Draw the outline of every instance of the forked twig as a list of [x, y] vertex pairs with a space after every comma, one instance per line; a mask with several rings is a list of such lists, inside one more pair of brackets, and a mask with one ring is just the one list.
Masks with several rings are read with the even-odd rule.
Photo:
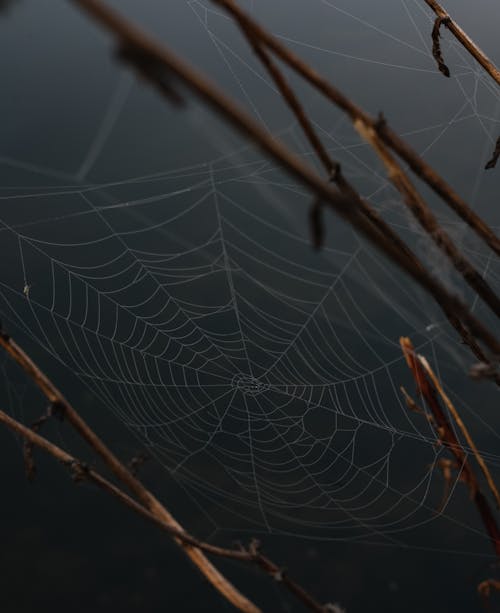
[[487, 465], [476, 446], [466, 426], [456, 408], [449, 397], [444, 390], [438, 378], [427, 360], [424, 356], [419, 355], [418, 360], [423, 367], [430, 378], [434, 386], [453, 419], [462, 433], [478, 464], [482, 472], [495, 499], [498, 508], [500, 508], [500, 494]]
[[[319, 613], [325, 613], [328, 609], [328, 605], [323, 605], [319, 603], [301, 586], [293, 580], [278, 566], [261, 552], [259, 543], [254, 539], [247, 548], [241, 546], [236, 549], [223, 548], [200, 540], [184, 530], [180, 525], [176, 525], [161, 518], [155, 513], [145, 507], [95, 470], [89, 467], [72, 455], [0, 410], [0, 422], [23, 438], [30, 446], [40, 448], [72, 471], [75, 482], [88, 481], [114, 497], [126, 506], [144, 518], [152, 522], [170, 535], [187, 550], [195, 550], [219, 557], [254, 564], [275, 580], [281, 583], [292, 593], [310, 610]], [[261, 610], [248, 600], [246, 608], [238, 607], [241, 611], [257, 613]]]
[[480, 489], [479, 483], [468, 457], [463, 448], [439, 400], [440, 393], [434, 384], [432, 379], [415, 351], [410, 339], [404, 337], [399, 340], [405, 358], [414, 378], [419, 392], [426, 403], [432, 415], [432, 423], [438, 439], [449, 452], [454, 456], [457, 466], [461, 467], [462, 480], [469, 486], [471, 497], [477, 507], [496, 554], [500, 558], [500, 530], [489, 502]]
[[[0, 331], [0, 345], [15, 362], [24, 370], [27, 375], [37, 386], [52, 405], [57, 405], [58, 409], [65, 419], [88, 444], [117, 478], [135, 495], [143, 507], [158, 519], [176, 530], [182, 530], [181, 526], [162, 504], [157, 499], [131, 472], [113, 453], [107, 446], [89, 426], [59, 390], [14, 340], [4, 333]], [[205, 556], [200, 549], [194, 548], [176, 538], [177, 544], [181, 546], [186, 554], [215, 588], [230, 602], [241, 611], [248, 613], [256, 613], [260, 610], [233, 586], [212, 564]]]

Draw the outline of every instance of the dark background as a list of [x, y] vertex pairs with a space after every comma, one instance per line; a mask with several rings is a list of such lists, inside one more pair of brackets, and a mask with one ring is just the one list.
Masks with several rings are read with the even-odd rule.
[[[67, 2], [22, 0], [3, 13], [0, 23], [0, 117], [0, 177], [3, 196], [92, 184], [99, 186], [214, 160], [225, 154], [233, 165], [252, 158], [252, 152], [229, 156], [244, 144], [188, 96], [188, 109], [178, 113], [142, 84], [135, 84], [86, 176], [78, 176], [115, 90], [130, 77], [114, 60], [110, 42]], [[497, 202], [498, 173], [481, 171], [498, 133], [498, 92], [479, 69], [446, 37], [443, 46], [454, 77], [448, 81], [439, 75], [429, 54], [431, 22], [423, 2], [404, 0], [315, 2], [258, 0], [242, 4], [369, 111], [383, 112], [495, 228], [500, 224]], [[175, 546], [157, 530], [87, 485], [74, 486], [68, 474], [51, 460], [38, 456], [36, 482], [26, 482], [19, 440], [0, 429], [2, 499], [0, 509], [0, 610], [9, 613], [36, 611], [210, 611], [231, 609], [198, 575]], [[270, 534], [233, 519], [229, 526], [197, 491], [189, 477], [169, 474], [169, 459], [160, 454], [147, 460], [140, 474], [179, 519], [198, 536], [224, 545], [257, 534], [268, 552], [323, 601], [339, 602], [349, 611], [480, 611], [476, 584], [495, 573], [490, 547], [459, 483], [449, 514], [478, 533], [443, 519], [408, 535], [407, 546], [368, 545], [316, 533], [313, 541], [302, 534]], [[219, 16], [204, 13], [209, 2], [126, 1], [113, 3], [214, 79], [233, 97], [301, 153], [308, 147], [288, 131], [293, 122], [274, 92], [257, 76], [263, 74], [236, 32]], [[111, 447], [126, 461], [143, 448], [143, 441], [67, 367], [44, 350], [21, 289], [24, 283], [14, 226], [79, 210], [77, 200], [71, 196], [1, 201], [2, 313], [5, 323], [28, 348]], [[366, 282], [354, 270], [348, 278], [378, 330], [396, 341], [400, 334], [414, 333], [416, 341], [431, 350], [449, 387], [462, 399], [480, 447], [490, 453], [493, 470], [498, 465], [498, 394], [489, 384], [474, 384], [462, 376], [471, 361], [449, 331], [426, 333], [426, 326], [439, 318], [427, 299], [400, 279], [393, 287], [384, 272], [371, 271], [381, 294], [406, 307], [412, 330], [407, 330], [381, 296], [364, 294]], [[384, 173], [341, 116], [291, 77], [309, 104], [314, 119], [341, 147], [338, 154], [354, 181], [421, 252], [438, 275], [469, 299], [440, 258], [434, 255], [384, 183]], [[495, 0], [463, 1], [449, 2], [448, 8], [494, 60], [500, 59], [497, 46], [499, 12]], [[297, 611], [301, 608], [277, 586], [254, 570], [222, 561], [220, 568], [267, 611]], [[227, 192], [297, 234], [306, 237], [307, 198], [280, 195], [270, 214], [256, 191], [244, 184]], [[14, 415], [33, 422], [45, 406], [30, 384], [5, 359], [2, 401]], [[478, 265], [487, 268], [491, 284], [498, 286], [498, 270], [468, 233], [434, 200], [439, 217]], [[66, 234], [71, 242], [101, 229], [95, 222], [37, 226], [37, 237], [49, 242]], [[400, 440], [398, 463], [391, 478], [425, 465], [425, 454]], [[35, 255], [25, 254], [33, 300], [44, 301], [48, 295]], [[64, 424], [51, 423], [45, 432], [73, 452], [89, 457]], [[353, 248], [353, 234], [339, 224], [328, 246]], [[123, 199], [150, 195], [146, 188], [125, 184], [111, 196]], [[379, 382], [389, 415], [400, 410], [386, 382]], [[401, 363], [392, 372], [392, 380], [414, 389]], [[382, 453], [374, 436], [362, 440], [363, 450]], [[378, 349], [389, 363], [398, 349], [380, 343]], [[351, 338], [356, 355], [362, 356], [362, 344]], [[166, 192], [175, 189], [167, 182], [153, 189]], [[365, 246], [367, 271], [374, 255]], [[146, 220], [153, 220], [153, 210], [145, 209]], [[485, 309], [475, 304], [478, 313], [488, 319]], [[199, 230], [185, 228], [188, 239]], [[254, 69], [241, 67], [238, 56]]]

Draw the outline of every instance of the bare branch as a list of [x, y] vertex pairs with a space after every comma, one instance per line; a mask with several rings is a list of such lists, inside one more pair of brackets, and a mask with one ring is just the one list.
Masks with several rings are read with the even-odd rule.
[[[138, 499], [145, 508], [160, 521], [164, 522], [176, 530], [182, 530], [181, 526], [175, 519], [153, 495], [113, 453], [88, 425], [58, 389], [22, 349], [6, 334], [0, 332], [0, 344], [15, 362], [25, 371], [28, 376], [38, 387], [52, 405], [57, 405], [58, 410], [103, 461], [112, 472]], [[182, 547], [186, 554], [215, 588], [230, 602], [241, 611], [248, 613], [256, 613], [260, 610], [236, 589], [210, 562], [199, 549], [190, 546], [176, 538], [176, 542]], [[34, 438], [35, 434], [27, 440], [39, 440]]]
[[[261, 552], [260, 547], [257, 541], [252, 541], [248, 548], [241, 547], [236, 549], [223, 548], [200, 540], [184, 530], [181, 526], [176, 526], [158, 517], [100, 474], [58, 446], [54, 444], [0, 410], [0, 422], [19, 435], [31, 446], [35, 446], [43, 450], [72, 471], [74, 482], [88, 481], [94, 484], [102, 490], [113, 496], [126, 506], [144, 518], [158, 526], [186, 548], [193, 548], [214, 556], [254, 564], [275, 580], [280, 582], [310, 610], [320, 613], [324, 613], [328, 606], [319, 603], [301, 586], [289, 577], [287, 573]], [[256, 612], [260, 610], [252, 604], [252, 608], [240, 609]]]

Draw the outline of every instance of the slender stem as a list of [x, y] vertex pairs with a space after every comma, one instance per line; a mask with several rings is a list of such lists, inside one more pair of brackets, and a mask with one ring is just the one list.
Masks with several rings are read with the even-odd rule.
[[456, 459], [457, 466], [462, 467], [462, 475], [464, 480], [470, 488], [472, 498], [479, 512], [497, 556], [500, 557], [500, 531], [494, 514], [488, 501], [480, 489], [478, 481], [465, 452], [439, 401], [438, 394], [424, 367], [420, 361], [409, 338], [404, 337], [399, 340], [405, 358], [415, 380], [418, 390], [427, 403], [433, 417], [432, 421], [438, 438]]
[[495, 499], [498, 508], [500, 508], [500, 494], [487, 465], [476, 446], [466, 426], [456, 408], [449, 397], [444, 390], [438, 378], [427, 360], [424, 356], [419, 355], [418, 358], [432, 382], [449, 412], [462, 433], [468, 445], [472, 450], [473, 454], [485, 477], [489, 487]]
[[[283, 98], [293, 113], [321, 163], [341, 192], [355, 199], [363, 213], [382, 234], [386, 237], [420, 269], [424, 270], [423, 264], [404, 242], [344, 177], [339, 163], [333, 160], [323, 145], [297, 96], [278, 67], [264, 47], [257, 31], [245, 21], [237, 19], [237, 23], [257, 56], [277, 86]], [[354, 126], [361, 130], [364, 138], [369, 135], [370, 144], [380, 156], [388, 168], [389, 176], [396, 175], [400, 177], [404, 174], [399, 166], [389, 154], [373, 129], [365, 124], [358, 125], [354, 120]], [[416, 209], [418, 214], [429, 227], [429, 222], [434, 236], [441, 236], [442, 231], [433, 217], [425, 214], [425, 207], [421, 207], [421, 199], [414, 189], [401, 189], [410, 181], [405, 181], [402, 186], [400, 181], [395, 181], [396, 187], [403, 193], [410, 208]], [[448, 319], [462, 337], [463, 342], [470, 347], [476, 357], [483, 362], [489, 363], [487, 356], [456, 318], [447, 314]], [[311, 210], [311, 219], [315, 233], [315, 243], [321, 245], [323, 232], [320, 211], [317, 202]], [[473, 273], [474, 281], [482, 288], [484, 281], [477, 272]], [[494, 308], [498, 307], [495, 295], [490, 301]], [[462, 270], [460, 259], [455, 258], [456, 265]], [[492, 292], [486, 287], [487, 298], [491, 298]], [[500, 384], [498, 377], [496, 382]]]

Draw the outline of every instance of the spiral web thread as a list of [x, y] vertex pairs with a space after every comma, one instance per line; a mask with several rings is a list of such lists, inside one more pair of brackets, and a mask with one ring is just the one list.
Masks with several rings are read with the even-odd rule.
[[[135, 432], [207, 514], [215, 529], [261, 531], [395, 546], [458, 549], [434, 540], [437, 526], [459, 527], [471, 540], [459, 551], [487, 555], [487, 538], [473, 520], [460, 512], [459, 469], [442, 505], [443, 482], [436, 465], [444, 454], [429, 423], [408, 412], [398, 387], [409, 380], [397, 341], [400, 334], [411, 335], [419, 351], [445, 366], [450, 377], [462, 375], [470, 360], [434, 306], [341, 222], [331, 221], [327, 245], [320, 254], [312, 251], [305, 223], [310, 197], [246, 144], [236, 143], [198, 107], [168, 113], [168, 121], [183, 121], [186, 131], [219, 147], [222, 153], [206, 161], [126, 179], [91, 181], [123, 120], [123, 113], [141, 86], [121, 71], [77, 170], [70, 174], [7, 156], [0, 159], [5, 174], [22, 172], [27, 184], [2, 188], [2, 251], [9, 262], [0, 277], [1, 312], [79, 378], [130, 429]], [[386, 74], [397, 95], [397, 76], [411, 74], [417, 88], [441, 87], [429, 51], [430, 17], [419, 1], [401, 0], [396, 8], [409, 31], [404, 35], [365, 16], [364, 2], [314, 2], [308, 7], [332, 23], [331, 48], [278, 31], [280, 38], [297, 49], [351, 67], [355, 74]], [[498, 133], [498, 92], [460, 47], [449, 39], [442, 45], [452, 72], [456, 111], [451, 118], [437, 107], [431, 124], [422, 126], [417, 116], [405, 134], [425, 157], [448, 151], [463, 130], [473, 128], [479, 143], [469, 161], [473, 171], [472, 205], [477, 203], [484, 181], [481, 167]], [[329, 150], [367, 199], [419, 250], [442, 279], [469, 297], [406, 213], [382, 171], [339, 114], [332, 110], [326, 124], [323, 111], [311, 115]], [[252, 90], [255, 82], [277, 101], [279, 96], [249, 50], [236, 46], [226, 18], [207, 2], [187, 2], [193, 20], [202, 31], [242, 102], [276, 134], [308, 160], [313, 160], [294, 121], [274, 129]], [[439, 217], [494, 288], [500, 288], [498, 263], [443, 209]], [[500, 456], [487, 450], [498, 440], [493, 421], [448, 388], [479, 433], [483, 455], [494, 471]], [[334, 34], [348, 25], [377, 42], [374, 52], [362, 57], [343, 37], [337, 48]], [[264, 22], [265, 10], [256, 2], [247, 6]], [[472, 307], [488, 317], [482, 306], [471, 299]]]

